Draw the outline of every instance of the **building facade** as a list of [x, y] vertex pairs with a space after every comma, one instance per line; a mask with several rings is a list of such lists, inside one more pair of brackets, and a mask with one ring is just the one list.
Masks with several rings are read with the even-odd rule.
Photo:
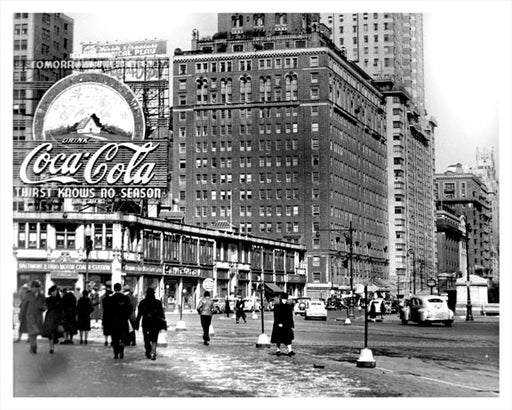
[[[173, 168], [172, 195], [185, 215], [186, 223], [205, 227], [219, 220], [227, 220], [243, 232], [305, 245], [308, 251], [308, 294], [324, 298], [344, 287], [373, 278], [387, 279], [387, 156], [385, 112], [383, 96], [366, 73], [348, 60], [330, 41], [326, 27], [319, 23], [319, 15], [294, 13], [239, 14], [218, 14], [218, 33], [209, 38], [201, 38], [195, 31], [191, 51], [176, 50], [173, 62]], [[352, 272], [347, 264], [347, 257], [351, 260]]]
[[500, 248], [499, 221], [499, 182], [496, 170], [496, 165], [494, 155], [494, 150], [484, 149], [477, 149], [476, 156], [476, 166], [472, 168], [472, 172], [480, 178], [486, 186], [488, 190], [488, 195], [491, 207], [491, 215], [492, 213], [490, 240], [491, 252], [491, 260], [493, 280], [499, 281], [499, 253]]
[[41, 65], [35, 65], [31, 63], [38, 60], [65, 60], [69, 59], [73, 50], [73, 34], [74, 24], [73, 19], [61, 13], [14, 13], [13, 27], [14, 31], [14, 94], [13, 98], [14, 108], [14, 124], [13, 141], [20, 141], [32, 140], [32, 122], [35, 110], [40, 99], [45, 90], [52, 84], [72, 71]]
[[[157, 298], [181, 304], [181, 294], [185, 297], [184, 302], [193, 308], [204, 291], [202, 287], [203, 281], [208, 278], [213, 279], [213, 296], [223, 297], [231, 293], [246, 296], [254, 295], [261, 284], [273, 284], [295, 296], [303, 295], [306, 282], [304, 260], [305, 250], [303, 246], [283, 242], [185, 225], [157, 218], [147, 218], [119, 213], [53, 212], [14, 212], [14, 256], [17, 269], [17, 288], [35, 279], [41, 280], [46, 290], [53, 284], [75, 290], [86, 288], [90, 283], [99, 289], [103, 285], [110, 288], [115, 282], [131, 288], [136, 296], [143, 297], [148, 286], [156, 289]], [[93, 249], [86, 254], [87, 239], [92, 239]]]
[[491, 249], [490, 240], [492, 216], [487, 187], [478, 177], [473, 174], [463, 172], [462, 167], [458, 167], [458, 172], [448, 171], [442, 174], [436, 174], [436, 203], [438, 207], [449, 207], [457, 214], [463, 216], [469, 225], [469, 245], [467, 251], [469, 255], [469, 270], [470, 274], [481, 276], [487, 279], [492, 279]]
[[420, 261], [425, 268], [427, 275], [433, 277], [436, 273], [436, 249], [434, 192], [435, 154], [435, 136], [436, 120], [426, 113], [424, 98], [423, 19], [422, 14], [412, 13], [322, 13], [322, 20], [331, 30], [333, 43], [342, 49], [348, 59], [360, 66], [386, 90], [388, 157], [389, 239], [389, 269], [390, 281], [396, 285], [397, 293], [408, 293], [413, 260]]

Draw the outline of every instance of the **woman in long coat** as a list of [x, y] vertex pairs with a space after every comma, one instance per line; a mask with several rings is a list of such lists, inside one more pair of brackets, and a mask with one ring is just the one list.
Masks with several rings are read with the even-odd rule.
[[142, 318], [142, 326], [145, 348], [146, 357], [156, 361], [156, 348], [159, 331], [165, 329], [165, 316], [161, 301], [155, 298], [154, 289], [149, 287], [146, 292], [146, 297], [139, 304], [138, 309], [138, 313], [136, 318], [135, 329], [139, 329], [139, 324]]
[[40, 290], [42, 284], [37, 280], [31, 281], [30, 291], [28, 291], [23, 301], [20, 311], [20, 315], [24, 316], [24, 320], [26, 320], [26, 326], [30, 344], [30, 352], [36, 354], [37, 352], [37, 336], [43, 333], [43, 313], [46, 309], [45, 298]]
[[57, 286], [53, 285], [48, 290], [49, 295], [46, 299], [47, 312], [46, 313], [43, 326], [43, 331], [42, 336], [48, 338], [49, 342], [50, 353], [54, 353], [54, 345], [55, 343], [61, 335], [58, 328], [62, 324], [63, 318], [62, 300], [58, 293]]
[[86, 289], [82, 293], [82, 297], [78, 300], [77, 305], [77, 327], [79, 331], [80, 337], [80, 344], [87, 344], [88, 333], [91, 329], [91, 313], [95, 310], [91, 300], [88, 295], [89, 293]]
[[282, 353], [280, 349], [280, 345], [283, 344], [287, 346], [288, 350], [288, 356], [292, 356], [296, 354], [292, 351], [292, 341], [294, 338], [293, 328], [294, 330], [293, 307], [287, 303], [288, 297], [288, 293], [280, 293], [280, 303], [274, 306], [274, 320], [271, 338], [271, 343], [276, 343], [277, 347], [276, 355], [280, 356]]
[[63, 308], [64, 312], [64, 324], [63, 322], [65, 340], [60, 343], [67, 344], [73, 344], [73, 336], [77, 333], [76, 320], [76, 305], [77, 303], [75, 295], [70, 291], [68, 289], [64, 289], [64, 293], [62, 297]]
[[101, 296], [102, 314], [102, 322], [103, 332], [105, 339], [104, 345], [108, 347], [108, 336], [112, 336], [112, 313], [109, 307], [110, 298], [113, 292], [109, 289], [106, 289], [104, 294]]

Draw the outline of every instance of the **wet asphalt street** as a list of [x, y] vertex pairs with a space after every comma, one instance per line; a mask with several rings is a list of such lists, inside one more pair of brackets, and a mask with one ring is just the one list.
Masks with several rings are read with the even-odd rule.
[[[357, 368], [356, 361], [364, 344], [364, 321], [360, 318], [353, 320], [351, 326], [345, 326], [340, 312], [329, 312], [328, 322], [308, 321], [296, 316], [294, 349], [298, 355], [293, 357], [275, 356], [275, 348], [256, 348], [255, 344], [261, 332], [261, 320], [248, 317], [247, 323], [236, 324], [233, 317], [215, 316], [213, 322], [214, 333], [210, 346], [203, 346], [198, 314], [191, 313], [182, 315], [188, 330], [175, 332], [174, 326], [179, 318], [176, 314], [167, 314], [169, 331], [160, 335], [157, 361], [145, 358], [141, 332], [137, 332], [137, 346], [126, 347], [124, 360], [113, 360], [112, 347], [105, 347], [101, 329], [91, 331], [88, 345], [80, 345], [76, 336], [74, 345], [57, 345], [54, 354], [49, 354], [47, 339], [39, 339], [38, 355], [29, 354], [27, 342], [13, 343], [14, 377], [14, 397], [497, 397], [499, 390], [498, 356], [498, 320], [477, 318], [471, 325], [462, 321], [449, 328], [434, 326], [427, 328], [400, 325], [395, 316], [386, 318], [383, 323], [370, 323], [368, 346], [373, 352], [376, 367], [372, 369]], [[272, 313], [265, 315], [265, 334], [271, 335]]]

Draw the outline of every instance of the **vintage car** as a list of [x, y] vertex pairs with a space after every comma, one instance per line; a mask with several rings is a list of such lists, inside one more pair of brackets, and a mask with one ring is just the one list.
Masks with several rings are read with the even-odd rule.
[[437, 295], [417, 295], [405, 300], [404, 301], [404, 305], [400, 312], [400, 319], [404, 325], [410, 321], [415, 322], [421, 325], [429, 325], [433, 323], [442, 323], [448, 327], [452, 325], [454, 318], [454, 312], [448, 308], [447, 300]]
[[324, 301], [315, 299], [307, 302], [307, 304], [304, 316], [305, 320], [316, 319], [327, 320], [327, 312]]
[[309, 297], [297, 297], [299, 298], [294, 298], [294, 315], [304, 315], [306, 310], [307, 302], [308, 302], [312, 299]]

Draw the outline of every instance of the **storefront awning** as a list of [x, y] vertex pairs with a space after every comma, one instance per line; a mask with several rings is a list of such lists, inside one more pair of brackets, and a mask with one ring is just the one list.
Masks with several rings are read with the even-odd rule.
[[282, 289], [278, 286], [272, 283], [265, 283], [265, 290], [272, 293], [282, 293], [285, 291]]

